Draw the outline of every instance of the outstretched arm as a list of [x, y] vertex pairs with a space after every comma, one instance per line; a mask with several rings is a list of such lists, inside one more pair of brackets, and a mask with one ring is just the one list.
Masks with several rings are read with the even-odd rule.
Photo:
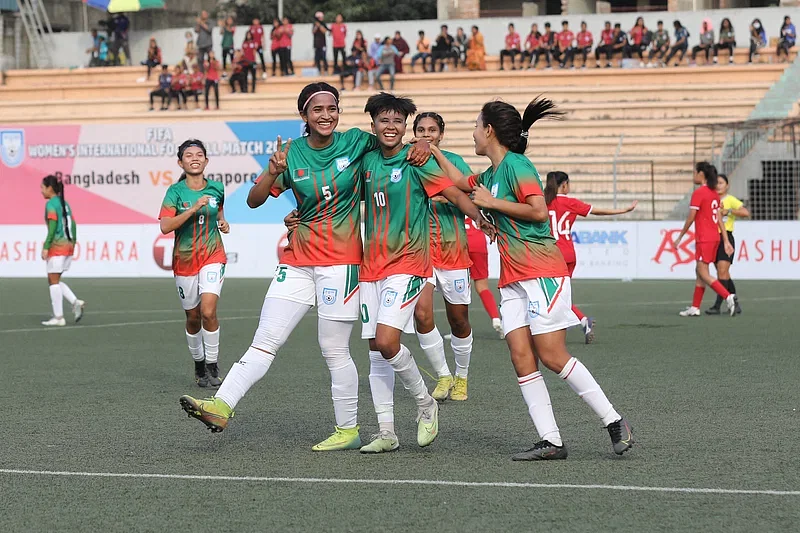
[[619, 215], [627, 213], [632, 211], [638, 206], [638, 201], [634, 201], [630, 206], [626, 208], [616, 209], [612, 209], [592, 208], [591, 214], [599, 216], [608, 216]]
[[431, 152], [435, 160], [442, 170], [444, 170], [447, 176], [454, 184], [460, 190], [467, 193], [471, 193], [472, 189], [468, 182], [468, 178], [449, 161], [437, 146], [431, 144]]

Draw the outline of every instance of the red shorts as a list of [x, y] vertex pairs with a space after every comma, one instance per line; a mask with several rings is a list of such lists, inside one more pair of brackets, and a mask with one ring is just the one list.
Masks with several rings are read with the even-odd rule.
[[569, 262], [567, 263], [566, 264], [568, 269], [569, 275], [571, 278], [576, 267], [576, 262]]
[[488, 258], [488, 252], [474, 252], [470, 251], [469, 256], [473, 264], [470, 268], [470, 275], [473, 280], [479, 280], [488, 279], [489, 275]]
[[719, 246], [719, 241], [712, 241], [708, 242], [695, 242], [695, 255], [696, 261], [707, 263], [715, 263]]

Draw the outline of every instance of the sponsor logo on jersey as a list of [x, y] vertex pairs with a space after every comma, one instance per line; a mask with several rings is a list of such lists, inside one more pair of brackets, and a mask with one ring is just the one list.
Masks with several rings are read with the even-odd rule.
[[496, 198], [498, 193], [499, 184], [493, 184], [491, 188], [491, 195]]
[[463, 279], [458, 279], [454, 280], [454, 287], [457, 293], [463, 293], [466, 287], [466, 284], [465, 279], [461, 278]]
[[383, 307], [389, 307], [393, 306], [396, 300], [398, 293], [392, 290], [389, 290], [384, 293], [383, 300]]
[[218, 204], [218, 202], [217, 198], [213, 197], [212, 196], [209, 200], [209, 206], [212, 208], [217, 208]]
[[366, 171], [365, 174], [365, 182], [371, 182], [372, 171]]
[[393, 168], [390, 175], [390, 180], [392, 183], [396, 183], [400, 181], [402, 178], [402, 170], [398, 168]]
[[24, 134], [24, 130], [4, 130], [0, 132], [0, 158], [7, 167], [11, 168], [19, 166], [23, 162], [25, 153]]
[[539, 302], [537, 301], [535, 302], [529, 302], [528, 309], [528, 313], [530, 318], [536, 318], [539, 314]]
[[293, 175], [293, 180], [295, 183], [303, 181], [310, 179], [310, 173], [308, 168], [302, 168], [300, 169], [295, 169]]
[[336, 289], [324, 288], [322, 294], [322, 298], [324, 303], [328, 305], [334, 304], [337, 298], [338, 290]]
[[336, 167], [338, 172], [341, 172], [346, 169], [350, 166], [350, 161], [348, 157], [344, 157], [336, 160]]

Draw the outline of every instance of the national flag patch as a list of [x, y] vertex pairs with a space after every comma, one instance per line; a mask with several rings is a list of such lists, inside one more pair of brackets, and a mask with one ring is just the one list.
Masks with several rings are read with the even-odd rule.
[[191, 206], [190, 202], [183, 202], [181, 206], [183, 208], [187, 208], [191, 207]]
[[293, 179], [295, 182], [304, 180], [309, 179], [310, 173], [308, 168], [301, 168], [299, 169], [295, 169], [293, 175]]
[[366, 171], [365, 174], [365, 181], [367, 182], [371, 181], [372, 171]]

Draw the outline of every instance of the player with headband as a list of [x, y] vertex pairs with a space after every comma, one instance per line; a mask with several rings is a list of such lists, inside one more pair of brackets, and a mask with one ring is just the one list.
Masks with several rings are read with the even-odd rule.
[[[311, 448], [316, 452], [359, 448], [361, 444], [357, 420], [358, 374], [350, 354], [349, 341], [354, 321], [359, 318], [359, 272], [363, 251], [360, 230], [360, 205], [363, 185], [356, 172], [358, 164], [364, 155], [378, 147], [375, 136], [356, 128], [341, 133], [336, 131], [340, 112], [338, 90], [326, 83], [311, 83], [302, 90], [298, 99], [298, 109], [308, 135], [282, 145], [278, 138], [278, 148], [249, 194], [247, 202], [252, 209], [262, 206], [270, 195], [277, 196], [290, 189], [297, 202], [298, 227], [289, 233], [289, 242], [265, 298], [258, 327], [251, 345], [238, 363], [234, 364], [215, 397], [205, 400], [183, 397], [180, 402], [188, 413], [204, 422], [212, 431], [221, 431], [226, 427], [235, 407], [247, 391], [267, 373], [279, 350], [302, 318], [316, 304], [318, 308], [318, 341], [331, 375], [331, 388], [336, 424], [334, 434]], [[414, 164], [423, 164], [431, 154], [423, 145], [409, 151], [408, 158]]]

